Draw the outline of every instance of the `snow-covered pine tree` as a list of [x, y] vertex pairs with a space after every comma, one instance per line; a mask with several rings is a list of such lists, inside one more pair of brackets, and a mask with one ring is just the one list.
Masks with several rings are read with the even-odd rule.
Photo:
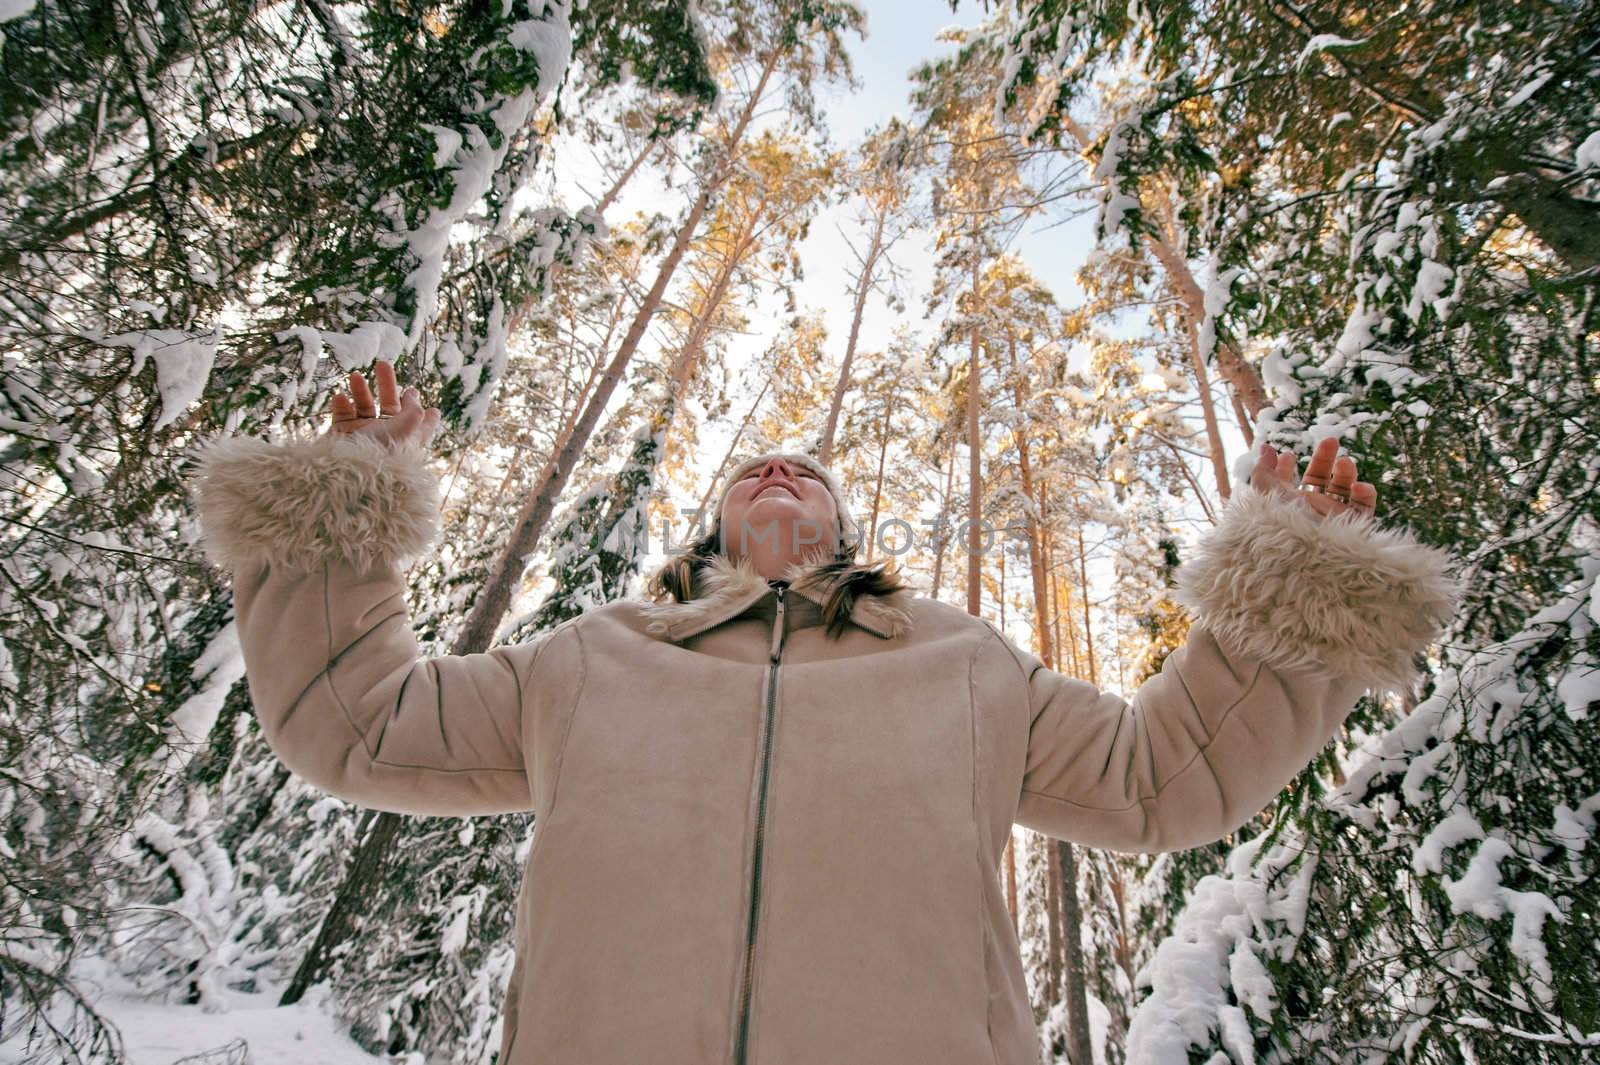
[[1574, 1063], [1592, 1060], [1600, 1043], [1600, 998], [1595, 991], [1595, 917], [1600, 908], [1600, 850], [1593, 838], [1600, 805], [1600, 555], [1584, 558], [1581, 578], [1510, 637], [1466, 654], [1439, 675], [1434, 692], [1395, 726], [1364, 739], [1348, 763], [1347, 783], [1233, 853], [1226, 875], [1203, 880], [1144, 976], [1152, 992], [1135, 1017], [1129, 1058], [1157, 1063], [1209, 1060], [1237, 1062], [1392, 1062]]
[[[1593, 46], [1593, 4], [1459, 5], [1372, 21], [1347, 6], [1243, 2], [1212, 9], [1127, 7], [1047, 0], [1025, 5], [1010, 57], [1018, 88], [1044, 89], [1036, 132], [1065, 130], [1070, 108], [1111, 80], [1128, 86], [1108, 135], [1091, 148], [1107, 184], [1102, 231], [1148, 234], [1139, 198], [1148, 181], [1176, 182], [1182, 205], [1177, 243], [1204, 287], [1205, 328], [1217, 342], [1255, 355], [1271, 399], [1256, 425], [1257, 436], [1302, 452], [1324, 435], [1341, 437], [1381, 489], [1380, 512], [1457, 551], [1468, 587], [1429, 706], [1472, 688], [1474, 646], [1497, 655], [1575, 581], [1600, 519], [1593, 371], [1596, 170], [1589, 150], [1600, 55]], [[1165, 951], [1192, 947], [1218, 977], [1192, 998], [1158, 994], [1138, 1014], [1149, 1061], [1205, 1059], [1216, 1050], [1235, 1061], [1578, 1060], [1582, 1038], [1596, 1030], [1592, 1003], [1557, 986], [1542, 1000], [1528, 936], [1537, 917], [1552, 957], [1561, 943], [1567, 972], [1595, 968], [1594, 946], [1561, 939], [1568, 926], [1522, 895], [1523, 921], [1457, 911], [1441, 884], [1468, 876], [1449, 854], [1416, 868], [1409, 847], [1464, 805], [1488, 839], [1529, 840], [1563, 802], [1575, 810], [1599, 785], [1592, 762], [1480, 725], [1481, 764], [1455, 778], [1456, 792], [1412, 791], [1383, 773], [1372, 828], [1328, 816], [1319, 797], [1339, 775], [1331, 758], [1304, 773], [1280, 804], [1277, 829], [1229, 857], [1230, 879], [1202, 880]], [[1533, 654], [1502, 686], [1507, 702], [1455, 715], [1510, 714], [1563, 683], [1554, 665]], [[1559, 851], [1530, 849], [1522, 881], [1502, 862], [1501, 882], [1522, 893], [1574, 876]], [[1421, 726], [1396, 717], [1427, 689], [1392, 705], [1364, 699], [1348, 725], [1377, 736]], [[1263, 950], [1216, 954], [1209, 938], [1256, 922]], [[1469, 747], [1457, 734], [1433, 738], [1436, 759], [1454, 758]], [[1536, 734], [1556, 718], [1530, 709], [1518, 722]], [[1395, 1020], [1432, 997], [1435, 1017]], [[1452, 959], [1478, 972], [1440, 980]], [[1591, 906], [1577, 889], [1566, 894], [1577, 912]], [[1552, 40], [1587, 42], [1552, 52]]]
[[[72, 980], [75, 953], [102, 952], [171, 976], [177, 994], [204, 997], [211, 980], [248, 981], [263, 958], [235, 950], [256, 906], [245, 884], [305, 885], [321, 859], [258, 868], [238, 851], [277, 810], [283, 782], [234, 761], [258, 749], [240, 729], [237, 654], [229, 651], [225, 580], [195, 562], [181, 465], [195, 435], [299, 427], [320, 411], [328, 383], [379, 355], [406, 355], [459, 429], [478, 426], [503, 368], [506, 315], [545, 292], [553, 268], [582, 253], [596, 220], [527, 204], [524, 191], [543, 152], [538, 107], [553, 100], [573, 55], [587, 60], [587, 84], [615, 83], [626, 69], [639, 91], [708, 100], [715, 95], [700, 36], [684, 5], [601, 0], [573, 9], [559, 0], [404, 8], [316, 3], [131, 5], [45, 0], [5, 25], [5, 93], [0, 108], [0, 194], [11, 207], [0, 221], [0, 448], [7, 505], [0, 582], [0, 684], [6, 691], [0, 762], [8, 767], [0, 879], [0, 953], [6, 958], [5, 1037], [20, 1033], [45, 1051], [115, 1052]], [[661, 106], [667, 129], [692, 115], [695, 107]], [[327, 854], [315, 825], [306, 827], [307, 851]]]

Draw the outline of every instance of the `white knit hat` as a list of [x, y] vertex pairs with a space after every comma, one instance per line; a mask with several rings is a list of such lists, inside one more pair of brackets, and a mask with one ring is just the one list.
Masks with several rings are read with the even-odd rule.
[[728, 490], [747, 473], [774, 458], [779, 458], [794, 466], [802, 467], [820, 478], [834, 499], [839, 516], [841, 548], [845, 555], [853, 555], [861, 542], [862, 532], [850, 513], [844, 494], [833, 474], [813, 457], [802, 453], [770, 452], [751, 457], [743, 461], [730, 473], [718, 498], [712, 514], [714, 520], [719, 520]]

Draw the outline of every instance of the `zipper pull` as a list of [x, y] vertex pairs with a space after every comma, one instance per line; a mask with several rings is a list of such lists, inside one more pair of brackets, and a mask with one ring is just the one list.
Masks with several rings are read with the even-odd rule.
[[784, 594], [786, 589], [782, 586], [777, 586], [775, 590], [776, 598], [776, 610], [770, 647], [769, 657], [772, 662], [778, 662], [785, 628], [785, 614], [786, 608]]

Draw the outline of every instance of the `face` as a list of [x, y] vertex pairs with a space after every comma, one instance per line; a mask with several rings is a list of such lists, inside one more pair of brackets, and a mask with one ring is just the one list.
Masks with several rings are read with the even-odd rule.
[[832, 548], [838, 542], [837, 507], [824, 481], [808, 469], [775, 457], [748, 470], [728, 489], [721, 514], [723, 551], [733, 559], [764, 549], [800, 555], [820, 544]]

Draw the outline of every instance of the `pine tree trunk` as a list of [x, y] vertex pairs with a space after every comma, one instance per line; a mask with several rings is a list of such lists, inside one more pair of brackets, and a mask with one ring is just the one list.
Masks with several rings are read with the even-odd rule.
[[1014, 932], [1020, 930], [1018, 906], [1016, 856], [1015, 852], [1016, 842], [1015, 833], [1011, 831], [1008, 835], [1005, 851], [1005, 863], [1007, 904]]
[[524, 559], [534, 549], [581, 454], [647, 330], [675, 272], [718, 190], [732, 171], [735, 151], [748, 127], [781, 53], [773, 52], [729, 139], [728, 156], [702, 189], [620, 345], [572, 433], [542, 472], [539, 486], [523, 506], [506, 545], [465, 623], [453, 653], [460, 654], [486, 652], [509, 605], [524, 568]]
[[715, 525], [715, 515], [707, 515], [706, 511], [710, 508], [721, 476], [730, 464], [743, 437], [771, 386], [773, 379], [772, 374], [765, 374], [762, 389], [749, 409], [739, 428], [733, 436], [721, 462], [709, 482], [706, 492], [701, 499], [696, 517], [697, 530], [695, 537], [700, 535], [698, 529], [703, 529], [707, 532]]
[[1228, 387], [1229, 397], [1239, 429], [1247, 447], [1254, 448], [1254, 434], [1253, 425], [1250, 417], [1246, 412], [1242, 403], [1237, 389], [1232, 385], [1230, 380]]
[[955, 473], [956, 442], [952, 440], [946, 463], [947, 469], [947, 478], [938, 516], [935, 526], [935, 560], [932, 578], [931, 596], [935, 601], [939, 599], [945, 555], [949, 540], [945, 535], [945, 523], [949, 516], [950, 502], [953, 497]]
[[[1240, 401], [1253, 417], [1269, 404], [1264, 385], [1259, 375], [1234, 346], [1219, 340], [1215, 346], [1213, 357], [1222, 376], [1232, 386], [1236, 400]], [[1187, 263], [1166, 240], [1152, 239], [1151, 245], [1152, 252], [1163, 267], [1184, 308], [1184, 319], [1192, 332], [1205, 320], [1205, 296], [1195, 281]], [[1245, 428], [1247, 439], [1250, 434], [1249, 428]]]
[[1007, 626], [1006, 565], [1006, 552], [1002, 549], [998, 554], [998, 580], [996, 584], [996, 597], [999, 609], [999, 629], [1004, 635]]
[[1088, 680], [1095, 685], [1099, 683], [1092, 638], [1092, 624], [1090, 615], [1089, 586], [1086, 564], [1086, 554], [1081, 523], [1077, 529], [1077, 539], [1079, 555], [1080, 582], [1083, 622], [1083, 639], [1087, 662]]
[[[1064, 642], [1070, 653], [1071, 672], [1074, 677], [1083, 678], [1085, 673], [1078, 647], [1078, 637], [1072, 607], [1072, 586], [1065, 578], [1057, 577], [1058, 606], [1054, 615], [1058, 628], [1062, 618], [1066, 619], [1067, 630]], [[1065, 587], [1065, 604], [1059, 603], [1062, 597], [1060, 592]]]
[[1092, 1042], [1089, 1024], [1085, 970], [1081, 939], [1081, 913], [1077, 888], [1076, 862], [1072, 845], [1063, 839], [1055, 842], [1061, 886], [1062, 913], [1061, 919], [1065, 950], [1065, 996], [1069, 1025], [1069, 1052], [1072, 1065], [1092, 1065]]
[[1121, 864], [1113, 857], [1110, 863], [1112, 871], [1110, 884], [1115, 904], [1118, 924], [1116, 954], [1119, 967], [1123, 970], [1130, 988], [1136, 986], [1136, 973], [1133, 964], [1131, 942], [1126, 906], [1127, 900], [1127, 885]]
[[875, 216], [871, 242], [858, 277], [853, 304], [852, 319], [845, 352], [831, 398], [829, 411], [818, 450], [818, 461], [826, 467], [831, 461], [834, 441], [843, 399], [848, 389], [853, 361], [856, 351], [866, 300], [871, 288], [875, 264], [882, 250], [882, 239], [889, 211], [881, 205]]
[[[1072, 676], [1081, 676], [1075, 638], [1073, 634], [1069, 585], [1065, 605], [1061, 594], [1062, 580], [1056, 568], [1054, 540], [1048, 520], [1048, 499], [1042, 492], [1038, 502], [1041, 518], [1041, 550], [1050, 602], [1049, 616], [1051, 620], [1053, 643], [1055, 654], [1051, 667], [1059, 671], [1069, 671]], [[1062, 632], [1063, 616], [1067, 623], [1067, 633], [1064, 640]]]
[[313, 941], [280, 999], [279, 1005], [293, 1005], [324, 976], [335, 950], [356, 932], [359, 917], [365, 910], [365, 903], [382, 885], [388, 856], [403, 826], [402, 818], [392, 814], [369, 811], [362, 818], [363, 834], [345, 878]]
[[602, 217], [637, 171], [659, 144], [659, 140], [647, 139], [643, 148], [607, 191], [596, 205], [594, 210]]
[[[1048, 665], [1055, 661], [1048, 607], [1047, 575], [1043, 556], [1042, 529], [1037, 516], [1041, 514], [1036, 502], [1028, 521], [1028, 543], [1034, 607], [1034, 622], [1041, 660]], [[1026, 427], [1022, 425], [1015, 434], [1020, 482], [1024, 498], [1034, 502], [1035, 494]], [[1022, 376], [1018, 371], [1015, 333], [1009, 336], [1010, 359], [1016, 408], [1020, 411], [1026, 411], [1028, 399]], [[1038, 494], [1043, 495], [1042, 485]]]
[[[1193, 328], [1205, 318], [1204, 294], [1195, 280], [1187, 262], [1176, 250], [1173, 244], [1158, 234], [1151, 234], [1148, 239], [1152, 253], [1160, 264], [1184, 308], [1184, 319]], [[1218, 341], [1213, 354], [1220, 372], [1232, 386], [1236, 395], [1253, 418], [1269, 404], [1264, 384], [1258, 373], [1233, 345]], [[1095, 139], [1079, 124], [1068, 117], [1068, 129], [1083, 150], [1091, 148]], [[1243, 428], [1247, 443], [1251, 443], [1251, 430]]]
[[869, 523], [865, 533], [867, 540], [866, 561], [871, 562], [876, 546], [878, 525], [883, 489], [887, 450], [890, 437], [889, 424], [892, 411], [892, 397], [886, 397], [883, 419], [880, 428], [880, 454], [876, 474]]
[[738, 237], [718, 267], [715, 279], [702, 300], [682, 349], [672, 363], [669, 374], [673, 395], [683, 395], [691, 381], [717, 313], [725, 299], [733, 277], [754, 241], [755, 231], [769, 200], [764, 196], [744, 221]]
[[1052, 839], [1040, 835], [1040, 843], [1045, 847], [1047, 868], [1045, 905], [1047, 920], [1047, 973], [1048, 989], [1047, 1000], [1051, 1002], [1062, 1001], [1062, 989], [1064, 965], [1061, 920], [1061, 872], [1058, 852]]
[[1211, 393], [1209, 375], [1199, 348], [1199, 339], [1196, 324], [1185, 318], [1185, 323], [1191, 366], [1193, 370], [1215, 478], [1219, 495], [1224, 501], [1231, 497], [1231, 488], [1224, 446], [1220, 434], [1220, 427]]
[[[971, 616], [981, 616], [981, 501], [982, 495], [980, 421], [979, 417], [980, 391], [979, 330], [975, 319], [971, 330], [967, 408], [969, 463], [968, 549], [967, 610]], [[973, 268], [972, 312], [975, 318], [979, 289], [978, 267], [975, 261]]]

